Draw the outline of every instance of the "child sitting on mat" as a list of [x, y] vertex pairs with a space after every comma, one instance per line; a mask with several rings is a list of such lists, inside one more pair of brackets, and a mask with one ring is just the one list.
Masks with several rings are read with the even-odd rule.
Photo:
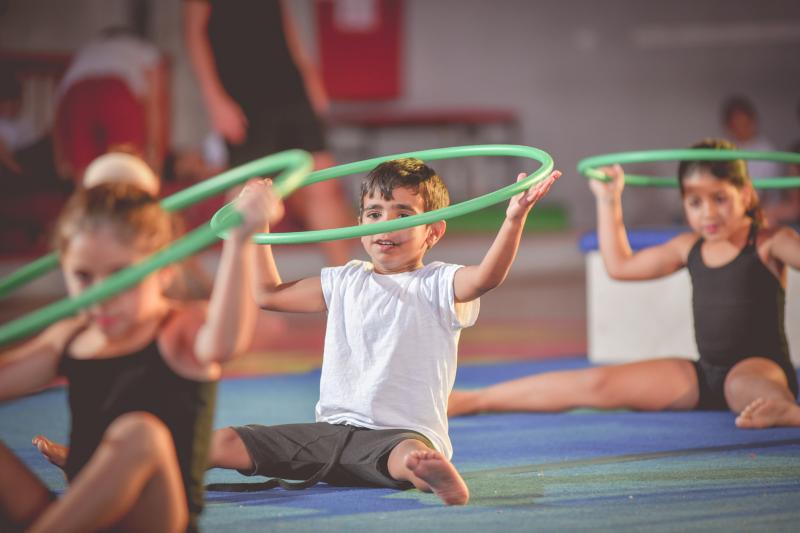
[[[354, 260], [343, 266], [323, 269], [320, 276], [283, 283], [277, 270], [270, 246], [263, 246], [255, 283], [256, 299], [261, 308], [290, 312], [327, 312], [328, 316], [316, 423], [273, 426], [251, 425], [216, 430], [212, 442], [211, 464], [216, 467], [236, 469], [245, 474], [295, 479], [311, 478], [303, 487], [319, 480], [337, 485], [380, 486], [401, 489], [412, 488], [435, 493], [448, 506], [468, 503], [468, 488], [450, 461], [452, 450], [448, 434], [447, 401], [456, 373], [457, 345], [461, 329], [473, 325], [478, 315], [480, 296], [503, 282], [514, 259], [528, 213], [539, 198], [544, 195], [560, 173], [554, 172], [547, 180], [511, 199], [503, 225], [480, 265], [462, 266], [436, 262], [424, 265], [423, 256], [445, 235], [445, 221], [361, 238], [371, 262]], [[379, 164], [361, 183], [359, 221], [365, 224], [407, 217], [449, 205], [447, 188], [435, 171], [417, 159], [400, 159]]]
[[[265, 186], [259, 181], [246, 186], [236, 204], [245, 221], [225, 241], [210, 303], [180, 304], [163, 296], [175, 272], [170, 266], [145, 278], [138, 285], [89, 308], [78, 316], [61, 320], [37, 336], [0, 356], [0, 401], [37, 391], [60, 374], [68, 379], [71, 416], [70, 449], [61, 447], [63, 467], [71, 484], [61, 498], [55, 500], [42, 482], [0, 442], [0, 530], [26, 528], [32, 531], [88, 531], [101, 530], [178, 531], [193, 530], [203, 505], [203, 475], [206, 468], [220, 362], [240, 352], [250, 340], [256, 309], [250, 300], [247, 265], [252, 262], [253, 245], [248, 242], [253, 231], [263, 225], [269, 213]], [[168, 245], [173, 237], [173, 223], [154, 196], [132, 184], [117, 182], [80, 190], [68, 203], [57, 224], [56, 243], [68, 291], [74, 296]]]
[[[730, 410], [738, 414], [736, 425], [745, 429], [778, 426], [800, 426], [800, 407], [796, 402], [798, 386], [784, 330], [785, 285], [787, 266], [800, 269], [800, 237], [792, 228], [766, 228], [744, 161], [697, 161], [681, 162], [678, 173], [685, 214], [692, 231], [680, 235], [666, 243], [633, 253], [628, 243], [622, 216], [621, 196], [625, 177], [619, 165], [603, 170], [613, 178], [607, 183], [593, 180], [589, 183], [597, 202], [600, 251], [609, 275], [614, 279], [637, 280], [660, 278], [686, 267], [692, 279], [694, 326], [700, 361], [676, 357], [534, 375], [471, 391], [454, 391], [450, 398], [449, 415], [454, 416], [483, 412], [516, 411], [552, 412], [581, 407], [612, 409], [625, 408], [651, 411], [701, 409]], [[708, 139], [693, 148], [735, 149], [731, 143]]]

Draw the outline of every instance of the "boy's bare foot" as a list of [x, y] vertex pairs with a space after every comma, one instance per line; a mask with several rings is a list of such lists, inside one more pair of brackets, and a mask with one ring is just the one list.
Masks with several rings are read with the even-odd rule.
[[433, 450], [416, 450], [409, 453], [405, 459], [405, 466], [416, 476], [426, 482], [434, 493], [447, 505], [465, 505], [469, 499], [469, 492], [468, 488], [458, 472], [452, 464], [438, 452]]
[[40, 453], [50, 462], [59, 468], [63, 469], [65, 465], [68, 452], [68, 448], [66, 446], [53, 442], [41, 435], [38, 435], [32, 439], [32, 443], [36, 446]]
[[478, 396], [478, 392], [469, 390], [457, 390], [455, 389], [451, 391], [448, 401], [448, 417], [453, 417], [474, 414], [478, 412], [479, 408], [477, 404]]
[[779, 426], [800, 426], [800, 406], [792, 402], [782, 400], [774, 399], [757, 398], [746, 407], [735, 420], [736, 427], [754, 429]]

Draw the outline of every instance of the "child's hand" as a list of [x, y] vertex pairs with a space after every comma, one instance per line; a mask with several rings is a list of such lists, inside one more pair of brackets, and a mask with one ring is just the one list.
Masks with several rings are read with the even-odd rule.
[[594, 179], [589, 180], [590, 188], [597, 200], [610, 201], [620, 199], [624, 188], [624, 172], [622, 168], [618, 163], [612, 166], [598, 169], [612, 179], [606, 182]]
[[240, 193], [235, 202], [235, 208], [243, 216], [243, 223], [231, 232], [238, 237], [245, 238], [257, 231], [268, 229], [268, 224], [274, 220], [276, 213], [280, 217], [283, 212], [283, 205], [276, 195], [272, 187], [272, 182], [269, 178], [262, 180], [250, 180]]
[[[561, 172], [556, 170], [546, 179], [531, 187], [530, 189], [512, 197], [509, 203], [506, 215], [508, 219], [517, 220], [524, 219], [538, 200], [546, 194], [553, 183], [561, 176]], [[526, 173], [520, 173], [517, 178], [517, 182], [525, 179]]]

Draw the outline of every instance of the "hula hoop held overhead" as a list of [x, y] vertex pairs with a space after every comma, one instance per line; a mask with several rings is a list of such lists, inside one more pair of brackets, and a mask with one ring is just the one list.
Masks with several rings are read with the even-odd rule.
[[[394, 220], [365, 225], [359, 225], [333, 229], [286, 233], [261, 233], [253, 236], [254, 243], [263, 244], [301, 244], [359, 237], [404, 229], [464, 215], [503, 201], [528, 189], [546, 178], [553, 169], [553, 160], [549, 154], [537, 148], [517, 145], [475, 145], [415, 151], [379, 157], [329, 168], [313, 172], [304, 180], [304, 186], [331, 179], [371, 170], [380, 163], [395, 159], [412, 157], [428, 161], [477, 156], [513, 156], [531, 159], [540, 163], [540, 167], [520, 181], [479, 197], [440, 209]], [[223, 234], [227, 219], [234, 213], [232, 204], [228, 204], [218, 211], [211, 220], [211, 226]]]
[[[614, 153], [583, 158], [577, 165], [578, 172], [588, 178], [607, 182], [609, 177], [598, 169], [601, 167], [615, 164], [648, 163], [667, 161], [715, 161], [748, 160], [767, 161], [794, 164], [800, 164], [800, 153], [771, 151], [767, 152], [762, 151], [728, 150], [708, 148], [691, 148], [687, 149], [652, 150]], [[676, 178], [646, 176], [626, 173], [625, 178], [626, 185], [660, 187], [678, 187], [678, 182]], [[753, 186], [758, 189], [776, 189], [800, 187], [800, 176], [769, 178], [760, 178], [756, 175], [752, 180]]]
[[[150, 274], [168, 265], [179, 261], [218, 241], [216, 231], [206, 224], [177, 240], [168, 247], [154, 254], [141, 262], [122, 270], [75, 296], [66, 298], [3, 325], [0, 329], [0, 346], [4, 345], [36, 332], [93, 304], [111, 297], [135, 285]], [[313, 160], [309, 153], [301, 150], [290, 150], [259, 159], [226, 172], [216, 177], [186, 189], [162, 201], [161, 205], [166, 210], [174, 212], [224, 191], [253, 177], [279, 172], [275, 187], [278, 196], [286, 196], [302, 185], [303, 179], [312, 168]], [[35, 261], [39, 276], [59, 264], [55, 253]], [[241, 215], [234, 211], [234, 215], [225, 220], [225, 229], [231, 229], [242, 223]], [[29, 272], [25, 281], [16, 280], [16, 287], [32, 279]]]
[[[391, 221], [352, 227], [294, 233], [259, 234], [252, 237], [258, 244], [297, 244], [349, 238], [403, 229], [463, 215], [508, 199], [543, 180], [553, 170], [553, 160], [549, 154], [536, 148], [514, 145], [477, 145], [417, 151], [385, 156], [325, 169], [309, 174], [312, 159], [306, 152], [295, 150], [280, 153], [246, 164], [164, 200], [161, 205], [166, 209], [175, 211], [240, 183], [251, 177], [273, 173], [280, 169], [285, 169], [276, 180], [275, 189], [278, 196], [285, 197], [297, 188], [318, 182], [372, 169], [375, 165], [388, 160], [409, 157], [431, 160], [478, 156], [513, 156], [533, 159], [540, 163], [540, 167], [524, 179], [485, 195], [441, 209]], [[21, 338], [131, 287], [153, 272], [190, 255], [215, 242], [219, 235], [241, 223], [241, 218], [230, 203], [215, 214], [211, 223], [196, 230], [140, 263], [124, 269], [100, 283], [73, 297], [62, 300], [0, 327], [0, 346]]]
[[[287, 195], [302, 184], [302, 179], [312, 170], [313, 160], [309, 153], [302, 150], [289, 150], [258, 159], [222, 173], [214, 177], [194, 185], [161, 200], [161, 207], [169, 212], [178, 212], [190, 206], [217, 195], [252, 178], [280, 171], [276, 184], [276, 190], [280, 194]], [[0, 299], [53, 270], [58, 267], [58, 257], [56, 253], [51, 253], [35, 260], [0, 280]]]

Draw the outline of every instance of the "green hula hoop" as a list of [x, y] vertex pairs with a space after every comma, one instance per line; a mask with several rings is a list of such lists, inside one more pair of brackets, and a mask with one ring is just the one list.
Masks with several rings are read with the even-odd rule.
[[[251, 178], [284, 169], [277, 180], [276, 187], [298, 187], [301, 179], [312, 169], [313, 161], [309, 153], [301, 150], [289, 150], [258, 159], [222, 173], [216, 176], [180, 191], [162, 200], [161, 205], [166, 211], [177, 212], [185, 208], [222, 192]], [[59, 262], [57, 253], [50, 253], [22, 267], [0, 280], [0, 298], [44, 275], [57, 267]]]
[[[615, 164], [648, 163], [666, 161], [722, 161], [739, 159], [777, 162], [782, 163], [800, 164], [800, 153], [790, 152], [766, 151], [727, 150], [708, 148], [656, 150], [624, 152], [593, 156], [582, 159], [577, 166], [578, 172], [588, 178], [607, 182], [609, 178], [597, 168]], [[677, 178], [644, 176], [626, 173], [624, 182], [628, 185], [662, 187], [678, 187]], [[775, 189], [794, 188], [800, 186], [800, 176], [791, 176], [787, 177], [765, 178], [755, 177], [752, 181], [756, 189]]]
[[[115, 295], [135, 285], [148, 275], [168, 265], [181, 260], [218, 241], [217, 230], [205, 224], [150, 257], [111, 276], [101, 283], [93, 286], [77, 295], [61, 300], [8, 323], [0, 327], [0, 346], [14, 341], [36, 332], [93, 304]], [[300, 150], [290, 150], [259, 159], [226, 172], [212, 179], [178, 193], [161, 202], [165, 209], [177, 210], [225, 190], [252, 177], [282, 171], [276, 181], [275, 189], [279, 195], [286, 196], [301, 185], [305, 176], [312, 167], [312, 158], [307, 152]], [[224, 221], [224, 230], [232, 229], [241, 223], [241, 216], [236, 211]]]
[[[370, 224], [331, 229], [288, 233], [260, 233], [253, 236], [254, 243], [263, 244], [301, 244], [352, 238], [399, 230], [461, 216], [484, 208], [508, 199], [546, 178], [553, 169], [553, 160], [549, 154], [537, 148], [517, 145], [476, 145], [424, 150], [384, 156], [328, 168], [313, 172], [305, 179], [304, 186], [356, 173], [372, 170], [377, 164], [394, 159], [412, 157], [428, 161], [465, 157], [484, 156], [513, 156], [534, 159], [542, 166], [522, 180], [482, 196], [440, 209], [398, 219]], [[227, 217], [231, 216], [232, 204], [227, 204], [212, 217], [211, 226], [221, 233], [225, 230]]]

